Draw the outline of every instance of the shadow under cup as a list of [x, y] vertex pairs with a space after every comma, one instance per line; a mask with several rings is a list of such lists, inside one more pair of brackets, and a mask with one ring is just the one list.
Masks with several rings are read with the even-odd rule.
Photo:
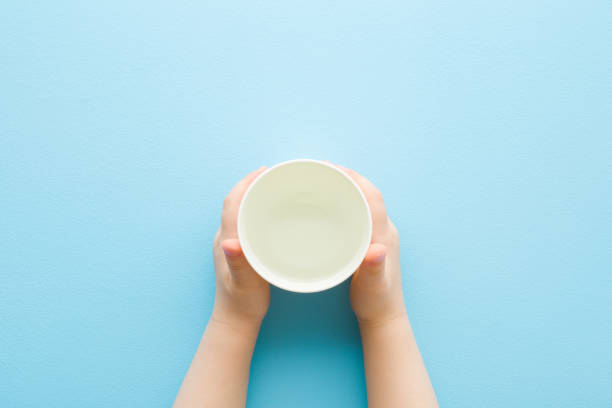
[[249, 263], [264, 279], [278, 287], [295, 292], [316, 292], [335, 286], [349, 277], [358, 267], [366, 254], [371, 238], [371, 219], [368, 204], [362, 192], [353, 180], [341, 170], [327, 163], [313, 160], [294, 160], [281, 163], [267, 170], [254, 181], [243, 197], [238, 216], [238, 233], [242, 248]]

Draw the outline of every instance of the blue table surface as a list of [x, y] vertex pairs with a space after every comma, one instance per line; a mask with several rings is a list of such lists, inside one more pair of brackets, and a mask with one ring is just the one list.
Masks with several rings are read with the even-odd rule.
[[[612, 31], [612, 4], [608, 1], [337, 1], [271, 1], [81, 2], [5, 1], [0, 12], [0, 407], [167, 407], [172, 403], [211, 312], [214, 295], [211, 243], [218, 224], [222, 199], [234, 183], [252, 169], [296, 157], [327, 159], [359, 170], [380, 188], [401, 236], [403, 288], [412, 325], [442, 407], [612, 407]], [[248, 407], [365, 407], [367, 403], [358, 328], [350, 308], [346, 283], [330, 291], [305, 296], [276, 290], [253, 357]]]

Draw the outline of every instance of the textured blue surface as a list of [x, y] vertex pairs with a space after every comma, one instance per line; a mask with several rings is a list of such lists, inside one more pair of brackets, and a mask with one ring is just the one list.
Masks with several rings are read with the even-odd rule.
[[[358, 169], [381, 188], [402, 237], [404, 292], [417, 339], [443, 407], [612, 407], [612, 306], [612, 4], [608, 1], [447, 1], [155, 2], [5, 1], [0, 14], [0, 405], [4, 407], [164, 407], [171, 404], [211, 311], [214, 292], [210, 245], [218, 223], [221, 201], [234, 182], [258, 166], [298, 157], [328, 159]], [[317, 295], [297, 295], [276, 290], [253, 358], [249, 407], [366, 407], [365, 387], [358, 331], [349, 306], [346, 285]]]

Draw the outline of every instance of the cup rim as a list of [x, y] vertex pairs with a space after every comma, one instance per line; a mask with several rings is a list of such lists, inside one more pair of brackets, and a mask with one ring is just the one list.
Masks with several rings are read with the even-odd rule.
[[[303, 159], [293, 159], [281, 162], [274, 165], [262, 172], [249, 186], [242, 197], [238, 212], [237, 225], [237, 231], [242, 250], [248, 262], [259, 275], [270, 284], [285, 290], [298, 293], [311, 293], [323, 291], [339, 285], [351, 276], [358, 268], [365, 257], [372, 238], [372, 223], [371, 210], [364, 193], [357, 183], [342, 169], [330, 163], [315, 159], [301, 158]], [[295, 163], [313, 163], [327, 167], [335, 171], [349, 181], [353, 187], [357, 190], [361, 199], [365, 206], [367, 214], [367, 227], [368, 243], [361, 252], [355, 259], [359, 260], [355, 266], [351, 263], [346, 266], [342, 273], [336, 273], [327, 278], [312, 282], [301, 282], [293, 286], [284, 281], [276, 279], [274, 275], [259, 261], [253, 253], [249, 245], [244, 245], [248, 241], [241, 235], [242, 217], [245, 199], [248, 195], [253, 187], [268, 173], [280, 167]]]

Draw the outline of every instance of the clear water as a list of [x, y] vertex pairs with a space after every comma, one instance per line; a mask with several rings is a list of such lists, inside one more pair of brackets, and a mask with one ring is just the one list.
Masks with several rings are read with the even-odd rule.
[[317, 164], [297, 163], [289, 169], [278, 168], [278, 174], [269, 173], [256, 184], [246, 198], [243, 213], [243, 230], [253, 256], [273, 274], [291, 281], [317, 281], [338, 273], [348, 265], [355, 262], [369, 242], [367, 226], [367, 209], [354, 185], [334, 170]]

